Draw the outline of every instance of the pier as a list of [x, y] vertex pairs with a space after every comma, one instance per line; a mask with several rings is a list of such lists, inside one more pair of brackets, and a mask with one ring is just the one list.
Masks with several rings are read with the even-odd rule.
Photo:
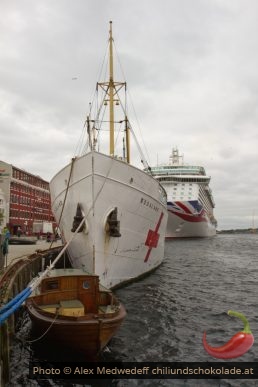
[[[0, 306], [5, 304], [26, 288], [32, 279], [37, 276], [38, 273], [46, 268], [49, 264], [58, 254], [61, 250], [62, 246], [60, 242], [55, 242], [50, 249], [50, 244], [45, 241], [39, 241], [34, 245], [13, 245], [9, 246], [9, 252], [6, 260], [0, 252]], [[10, 352], [12, 337], [15, 333], [16, 322], [20, 314], [18, 309], [0, 326], [0, 386], [3, 387], [9, 382]], [[65, 261], [66, 256], [57, 264], [64, 266], [64, 263], [68, 267], [68, 260]]]

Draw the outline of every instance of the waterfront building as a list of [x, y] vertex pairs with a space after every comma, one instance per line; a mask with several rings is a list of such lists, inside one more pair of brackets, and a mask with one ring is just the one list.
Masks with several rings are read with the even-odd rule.
[[56, 226], [51, 209], [51, 204], [49, 188], [49, 183], [40, 177], [0, 160], [0, 227], [8, 226], [12, 235], [26, 234], [29, 235], [35, 234], [39, 234], [47, 232], [53, 232]]

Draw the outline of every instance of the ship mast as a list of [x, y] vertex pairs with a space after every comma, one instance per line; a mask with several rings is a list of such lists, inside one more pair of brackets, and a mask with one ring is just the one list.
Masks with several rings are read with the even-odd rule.
[[[114, 139], [115, 125], [115, 118], [114, 105], [119, 105], [120, 101], [118, 93], [124, 87], [126, 91], [126, 82], [114, 82], [114, 72], [113, 49], [113, 43], [114, 41], [112, 33], [112, 21], [110, 21], [109, 38], [109, 80], [106, 82], [98, 82], [97, 85], [101, 87], [104, 91], [107, 98], [105, 98], [104, 105], [107, 105], [109, 101], [109, 152], [111, 157], [115, 157], [115, 143]], [[129, 164], [130, 162], [130, 144], [129, 131], [128, 120], [124, 109], [125, 116], [124, 120], [126, 124], [125, 130], [126, 138], [126, 159]]]
[[114, 88], [113, 67], [113, 47], [112, 26], [112, 21], [110, 21], [109, 40], [109, 95], [110, 101], [109, 105], [110, 125], [110, 156], [114, 156]]

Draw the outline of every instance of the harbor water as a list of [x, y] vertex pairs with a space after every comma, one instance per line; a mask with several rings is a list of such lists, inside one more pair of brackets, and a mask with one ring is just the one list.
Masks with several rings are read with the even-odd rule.
[[[248, 319], [255, 339], [254, 345], [247, 353], [237, 360], [243, 362], [258, 362], [258, 300], [257, 296], [258, 266], [257, 258], [258, 234], [220, 234], [213, 238], [178, 240], [166, 241], [164, 263], [153, 273], [145, 278], [116, 291], [116, 294], [127, 309], [127, 317], [119, 331], [102, 354], [102, 359], [106, 361], [141, 362], [211, 362], [215, 361], [205, 351], [202, 344], [203, 331], [207, 331], [207, 340], [212, 346], [222, 345], [243, 327], [241, 320], [227, 316], [229, 308], [244, 313]], [[124, 380], [100, 380], [96, 382], [88, 380], [67, 381], [63, 380], [29, 380], [28, 367], [30, 360], [34, 359], [53, 361], [74, 360], [76, 355], [59, 351], [52, 346], [42, 347], [40, 340], [35, 344], [28, 343], [30, 336], [30, 322], [25, 312], [13, 345], [11, 359], [11, 386], [63, 386], [68, 387], [91, 386], [120, 387], [143, 386], [219, 386], [223, 387], [236, 386], [258, 386], [258, 380], [238, 379], [197, 379]]]

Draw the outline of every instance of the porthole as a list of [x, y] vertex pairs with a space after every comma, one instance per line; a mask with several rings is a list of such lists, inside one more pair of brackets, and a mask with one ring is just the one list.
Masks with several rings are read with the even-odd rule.
[[83, 282], [83, 289], [87, 289], [85, 290], [90, 289], [90, 283], [86, 280], [84, 281]]

